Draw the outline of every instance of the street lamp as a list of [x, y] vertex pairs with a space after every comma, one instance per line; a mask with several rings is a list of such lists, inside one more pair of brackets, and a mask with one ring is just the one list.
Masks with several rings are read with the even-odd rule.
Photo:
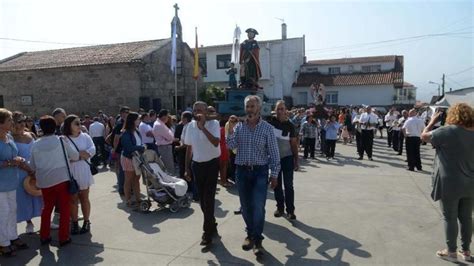
[[434, 84], [438, 85], [438, 98], [440, 95], [440, 90], [441, 84], [431, 81], [428, 81], [429, 84]]

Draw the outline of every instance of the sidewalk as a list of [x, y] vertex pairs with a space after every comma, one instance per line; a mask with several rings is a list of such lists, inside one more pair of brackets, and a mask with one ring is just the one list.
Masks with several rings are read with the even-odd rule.
[[[245, 235], [242, 217], [232, 213], [239, 205], [235, 189], [227, 190], [219, 185], [216, 203], [216, 215], [219, 224], [218, 229], [221, 237], [208, 252], [203, 252], [199, 244], [202, 231], [202, 215], [198, 204], [193, 203], [191, 207], [173, 214], [166, 210], [146, 214], [128, 210], [113, 187], [116, 181], [114, 172], [101, 173], [95, 176], [96, 184], [91, 188], [92, 216], [91, 235], [74, 236], [72, 244], [61, 249], [57, 248], [57, 235], [53, 235], [53, 242], [51, 247], [40, 247], [38, 235], [21, 237], [30, 244], [30, 249], [18, 252], [15, 258], [0, 258], [0, 265], [45, 265], [62, 264], [66, 265], [103, 263], [109, 265], [115, 264], [130, 265], [148, 264], [161, 265], [227, 265], [231, 264], [300, 265], [451, 265], [435, 257], [436, 250], [444, 247], [443, 226], [438, 204], [429, 198], [432, 166], [434, 151], [430, 145], [422, 146], [422, 152], [424, 172], [410, 172], [406, 170], [405, 156], [399, 156], [386, 146], [386, 139], [376, 138], [374, 144], [374, 161], [357, 161], [355, 143], [346, 145], [338, 142], [336, 148], [336, 159], [328, 162], [325, 158], [319, 157], [315, 160], [301, 160], [302, 169], [294, 175], [297, 221], [291, 222], [283, 218], [273, 218], [275, 204], [272, 193], [269, 189], [263, 245], [269, 253], [259, 262], [251, 252], [242, 251], [241, 245]], [[25, 232], [25, 223], [18, 226], [19, 233]], [[34, 219], [35, 227], [39, 229], [39, 219]]]

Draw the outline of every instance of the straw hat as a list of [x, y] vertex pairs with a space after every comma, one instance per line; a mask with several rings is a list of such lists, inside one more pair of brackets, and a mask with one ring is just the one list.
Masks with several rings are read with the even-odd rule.
[[23, 183], [24, 188], [27, 193], [33, 196], [42, 196], [41, 189], [39, 189], [36, 185], [36, 178], [29, 175], [25, 178], [25, 179]]

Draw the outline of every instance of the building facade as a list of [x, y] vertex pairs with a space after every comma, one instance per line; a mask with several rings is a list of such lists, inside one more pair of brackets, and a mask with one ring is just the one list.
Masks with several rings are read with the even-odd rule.
[[[257, 39], [260, 49], [260, 59], [262, 76], [258, 84], [263, 87], [265, 96], [270, 99], [281, 99], [287, 97], [291, 97], [292, 93], [291, 87], [295, 80], [300, 67], [305, 61], [305, 37], [293, 38], [286, 38], [286, 30], [282, 35], [282, 39], [276, 40], [261, 41]], [[200, 47], [199, 54], [201, 67], [203, 67], [203, 81], [207, 84], [213, 84], [220, 87], [227, 87], [229, 78], [225, 71], [230, 67], [232, 48], [232, 44], [208, 46]], [[238, 67], [238, 62], [234, 65]]]
[[326, 91], [326, 103], [329, 105], [337, 105], [341, 106], [352, 105], [363, 105], [386, 106], [397, 104], [411, 104], [416, 102], [416, 87], [408, 83], [404, 83], [403, 76], [403, 56], [376, 56], [374, 57], [346, 58], [341, 59], [319, 60], [310, 61], [302, 66], [300, 72], [296, 81], [293, 85], [292, 96], [294, 105], [307, 105], [314, 102], [312, 91], [310, 88], [312, 84], [324, 84]]
[[175, 75], [171, 70], [171, 38], [166, 39], [72, 48], [55, 50], [21, 53], [0, 61], [0, 106], [13, 110], [18, 110], [30, 115], [38, 116], [51, 113], [55, 107], [63, 107], [68, 113], [83, 114], [95, 114], [99, 109], [109, 114], [115, 114], [123, 104], [135, 110], [139, 108], [159, 110], [163, 108], [172, 110], [179, 109], [183, 110], [195, 101], [195, 82], [193, 77], [194, 54], [188, 45], [182, 41], [180, 27], [177, 39], [177, 60], [176, 77], [178, 100], [175, 104]]

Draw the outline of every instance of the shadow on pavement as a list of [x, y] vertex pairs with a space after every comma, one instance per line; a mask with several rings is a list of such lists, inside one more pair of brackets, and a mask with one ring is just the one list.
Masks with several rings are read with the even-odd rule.
[[[38, 264], [47, 266], [54, 265], [68, 265], [77, 264], [90, 265], [100, 263], [104, 261], [104, 258], [97, 256], [104, 251], [104, 247], [102, 243], [91, 242], [92, 235], [88, 234], [72, 236], [72, 243], [64, 247], [56, 249], [59, 245], [57, 239], [57, 233], [53, 230], [51, 235], [53, 240], [50, 245], [40, 246], [39, 234], [27, 235], [20, 235], [21, 239], [25, 241], [29, 245], [29, 249], [17, 251], [17, 255], [15, 257], [9, 258], [0, 257], [0, 265], [24, 265], [31, 264], [32, 259], [39, 255], [41, 256], [41, 260]], [[54, 246], [54, 250], [50, 248]]]
[[141, 231], [147, 234], [154, 234], [159, 232], [161, 230], [155, 226], [169, 219], [184, 219], [188, 217], [194, 213], [194, 209], [190, 208], [181, 208], [175, 213], [170, 212], [167, 208], [161, 209], [152, 209], [156, 207], [156, 202], [152, 202], [152, 206], [151, 211], [147, 212], [142, 212], [137, 209], [128, 208], [124, 202], [122, 202], [117, 204], [118, 208], [123, 210], [129, 214], [128, 220], [132, 223], [133, 228], [138, 231]]
[[207, 253], [208, 252], [212, 254], [216, 257], [217, 263], [216, 262], [212, 260], [208, 260], [207, 263], [209, 265], [227, 265], [231, 264], [240, 265], [252, 265], [252, 263], [251, 262], [241, 258], [233, 256], [225, 246], [220, 237], [215, 239], [212, 246], [208, 248], [203, 248], [202, 251], [203, 252]]
[[[298, 229], [322, 243], [315, 251], [328, 260], [311, 259], [303, 258], [309, 254], [311, 246], [309, 237], [305, 239], [295, 234], [288, 228], [274, 223], [266, 222], [265, 227], [265, 235], [269, 238], [285, 244], [287, 249], [293, 253], [287, 256], [288, 260], [283, 263], [290, 265], [319, 265], [323, 264], [338, 265], [349, 265], [349, 263], [342, 261], [342, 257], [345, 250], [354, 255], [363, 258], [370, 258], [372, 254], [360, 248], [363, 246], [358, 242], [342, 235], [326, 229], [312, 227], [303, 223], [298, 221], [292, 222], [293, 227]], [[331, 256], [327, 251], [335, 250], [335, 255]], [[281, 262], [277, 262], [277, 264], [281, 264]]]

